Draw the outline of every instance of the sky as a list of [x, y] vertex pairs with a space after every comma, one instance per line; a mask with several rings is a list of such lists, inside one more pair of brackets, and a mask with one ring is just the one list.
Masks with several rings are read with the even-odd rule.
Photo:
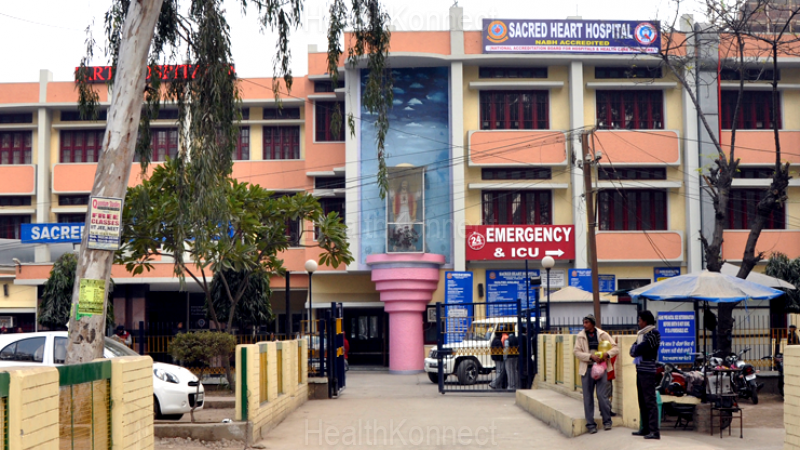
[[[38, 0], [32, 1], [0, 0], [0, 40], [6, 69], [0, 71], [0, 82], [38, 82], [40, 69], [51, 70], [55, 81], [71, 81], [74, 69], [86, 51], [86, 28], [90, 26], [98, 45], [91, 65], [105, 65], [103, 30], [104, 16], [111, 0]], [[465, 30], [479, 30], [482, 18], [523, 18], [560, 19], [577, 15], [585, 19], [624, 20], [672, 20], [675, 16], [676, 0], [564, 0], [554, 1], [532, 0], [457, 0], [463, 9]], [[246, 17], [241, 13], [240, 0], [224, 0], [230, 25], [234, 62], [240, 77], [271, 77], [276, 33], [260, 30], [254, 9]], [[448, 10], [454, 0], [383, 0], [396, 31], [445, 30], [448, 26]], [[297, 77], [307, 74], [307, 50], [309, 45], [317, 45], [320, 52], [326, 49], [326, 37], [328, 0], [306, 0], [302, 27], [291, 34], [290, 45], [293, 52], [292, 70]], [[698, 21], [702, 17], [701, 0], [682, 0], [679, 14], [693, 14]]]

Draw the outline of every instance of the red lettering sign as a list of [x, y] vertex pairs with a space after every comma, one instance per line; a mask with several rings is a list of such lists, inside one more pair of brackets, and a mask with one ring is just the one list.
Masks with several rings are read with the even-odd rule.
[[540, 260], [546, 256], [550, 256], [558, 260], [575, 260], [575, 241], [573, 225], [478, 225], [466, 227], [466, 260], [471, 261], [531, 260]]
[[[184, 64], [180, 65], [158, 65], [155, 69], [156, 75], [163, 81], [168, 81], [192, 79], [196, 78], [201, 67], [197, 65]], [[84, 72], [86, 83], [103, 83], [111, 80], [113, 66], [88, 66]], [[146, 79], [150, 80], [152, 69], [148, 65]], [[229, 73], [235, 73], [235, 67], [230, 65]], [[80, 68], [76, 68], [76, 83]]]

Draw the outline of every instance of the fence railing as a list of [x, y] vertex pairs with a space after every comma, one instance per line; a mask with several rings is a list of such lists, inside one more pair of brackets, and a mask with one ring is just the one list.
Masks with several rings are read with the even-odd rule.
[[267, 345], [261, 344], [263, 345], [259, 345], [259, 389], [259, 400], [261, 404], [268, 400], [268, 370], [264, 370], [268, 365], [268, 354]]
[[101, 450], [111, 450], [111, 393], [110, 384], [112, 368], [110, 360], [84, 364], [58, 367], [59, 377], [59, 422], [60, 450]]

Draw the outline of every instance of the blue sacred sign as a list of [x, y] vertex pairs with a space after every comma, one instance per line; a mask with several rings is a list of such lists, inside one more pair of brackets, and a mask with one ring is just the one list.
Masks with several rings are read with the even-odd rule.
[[658, 329], [661, 336], [661, 341], [658, 360], [667, 363], [694, 363], [694, 357], [692, 354], [696, 351], [696, 337], [695, 316], [693, 312], [670, 312], [668, 313], [659, 313], [658, 318]]
[[31, 244], [56, 243], [80, 243], [83, 235], [85, 223], [39, 223], [37, 224], [21, 224], [21, 243]]
[[[486, 316], [499, 316], [516, 315], [516, 307], [509, 305], [492, 305], [492, 303], [501, 302], [514, 302], [521, 299], [522, 309], [534, 308], [539, 289], [531, 287], [528, 292], [525, 278], [526, 272], [523, 270], [486, 270], [486, 277], [487, 307]], [[538, 270], [528, 270], [528, 277], [540, 277], [540, 271]], [[527, 301], [529, 296], [530, 302]]]
[[473, 303], [473, 272], [461, 272], [449, 271], [445, 273], [445, 305], [444, 314], [445, 318], [446, 344], [462, 341], [465, 333], [468, 329], [474, 316]]
[[[569, 269], [569, 286], [578, 288], [587, 292], [593, 292], [592, 281], [592, 274], [591, 269]], [[610, 275], [598, 274], [599, 289], [598, 292], [605, 293], [615, 292], [615, 275]]]
[[583, 53], [606, 54], [658, 54], [661, 49], [660, 23], [656, 21], [615, 21], [593, 20], [546, 20], [524, 19], [483, 19], [482, 35], [483, 53]]
[[680, 276], [681, 272], [680, 267], [676, 267], [672, 268], [673, 267], [664, 268], [654, 267], [654, 281], [657, 282], [669, 278]]

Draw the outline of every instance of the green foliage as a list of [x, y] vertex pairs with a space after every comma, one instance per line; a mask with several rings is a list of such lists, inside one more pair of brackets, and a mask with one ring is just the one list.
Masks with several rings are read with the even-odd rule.
[[777, 252], [772, 254], [767, 263], [765, 273], [770, 276], [786, 281], [794, 285], [798, 289], [786, 291], [787, 295], [787, 302], [786, 306], [787, 312], [796, 313], [800, 313], [800, 258], [790, 259], [783, 253]]
[[236, 345], [235, 337], [227, 333], [214, 332], [210, 331], [183, 333], [176, 335], [170, 344], [169, 351], [172, 356], [176, 359], [187, 365], [196, 365], [209, 366], [215, 358], [229, 359]]
[[[280, 253], [288, 249], [290, 244], [286, 231], [287, 223], [291, 220], [314, 224], [320, 230], [316, 244], [322, 251], [319, 257], [320, 263], [336, 267], [353, 261], [346, 238], [346, 227], [336, 214], [323, 215], [320, 205], [314, 197], [307, 193], [278, 197], [257, 185], [239, 182], [229, 177], [223, 179], [218, 189], [225, 202], [215, 216], [184, 205], [195, 196], [194, 185], [187, 180], [188, 174], [179, 169], [180, 161], [173, 160], [155, 168], [151, 177], [139, 186], [129, 189], [123, 214], [123, 246], [117, 254], [117, 262], [126, 264], [127, 269], [137, 275], [152, 268], [151, 263], [155, 255], [166, 255], [175, 259], [174, 273], [183, 284], [187, 275], [196, 281], [204, 290], [208, 299], [211, 295], [210, 281], [212, 274], [234, 272], [267, 277], [286, 273]], [[241, 282], [238, 288], [226, 292], [234, 316], [228, 316], [228, 326], [236, 315], [235, 308], [249, 284]], [[209, 308], [212, 320], [220, 323], [212, 302]]]
[[228, 292], [234, 293], [239, 291], [243, 283], [246, 283], [243, 293], [235, 313], [234, 322], [247, 326], [265, 325], [273, 320], [270, 302], [271, 291], [269, 275], [262, 271], [256, 270], [248, 273], [226, 270], [215, 274], [211, 286], [211, 295], [215, 310], [220, 321], [228, 322], [231, 306]]
[[[44, 286], [38, 316], [38, 323], [51, 329], [65, 329], [68, 321], [71, 308], [74, 283], [77, 264], [77, 255], [70, 252], [62, 255], [54, 264], [49, 277]], [[114, 326], [113, 297], [110, 291], [106, 315], [106, 326]]]

